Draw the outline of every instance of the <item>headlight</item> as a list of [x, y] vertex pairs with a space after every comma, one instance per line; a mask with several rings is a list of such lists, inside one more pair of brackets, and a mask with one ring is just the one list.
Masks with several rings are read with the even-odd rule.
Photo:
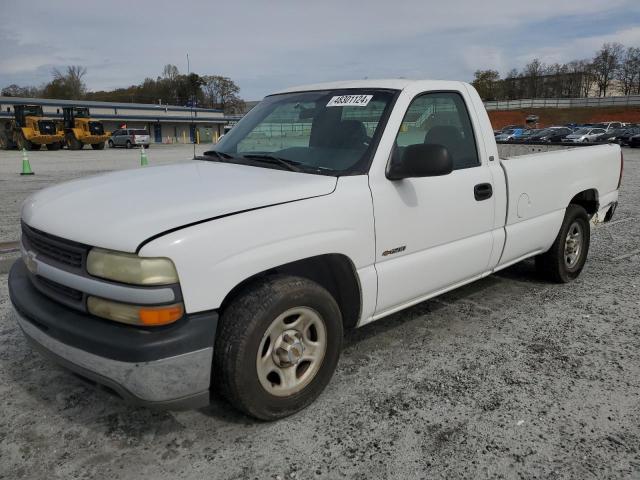
[[162, 285], [178, 283], [178, 276], [173, 262], [167, 258], [147, 258], [132, 254], [111, 251], [98, 248], [94, 248], [88, 253], [87, 264], [87, 270], [89, 274], [106, 279], [136, 285]]
[[162, 306], [143, 306], [126, 304], [89, 296], [87, 299], [87, 309], [92, 314], [106, 319], [128, 324], [142, 326], [160, 326], [175, 322], [183, 316], [184, 310], [182, 303]]

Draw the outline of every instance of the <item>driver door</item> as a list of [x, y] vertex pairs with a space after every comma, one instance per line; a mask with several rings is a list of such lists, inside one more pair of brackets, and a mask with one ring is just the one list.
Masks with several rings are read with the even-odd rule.
[[420, 301], [432, 295], [479, 276], [488, 271], [493, 242], [492, 235], [495, 208], [490, 169], [481, 163], [475, 134], [464, 99], [459, 92], [436, 92], [417, 95], [410, 104], [396, 138], [395, 155], [401, 155], [406, 146], [421, 143], [437, 144], [446, 147], [453, 160], [454, 170], [447, 175], [418, 178], [408, 178], [392, 181], [379, 175], [370, 178], [375, 217], [376, 249], [376, 269], [378, 276], [378, 296], [375, 316], [379, 317]]

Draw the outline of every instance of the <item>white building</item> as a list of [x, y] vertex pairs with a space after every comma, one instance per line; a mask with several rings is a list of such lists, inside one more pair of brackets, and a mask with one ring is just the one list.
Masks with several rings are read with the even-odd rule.
[[0, 125], [13, 116], [13, 105], [20, 104], [41, 105], [45, 116], [57, 119], [62, 119], [63, 107], [71, 106], [88, 107], [92, 118], [103, 122], [106, 131], [113, 131], [119, 128], [144, 128], [148, 130], [152, 141], [156, 143], [191, 143], [197, 139], [202, 143], [215, 142], [224, 132], [224, 126], [231, 120], [237, 120], [236, 116], [228, 119], [221, 110], [214, 109], [194, 108], [166, 105], [69, 100], [11, 97], [0, 96]]

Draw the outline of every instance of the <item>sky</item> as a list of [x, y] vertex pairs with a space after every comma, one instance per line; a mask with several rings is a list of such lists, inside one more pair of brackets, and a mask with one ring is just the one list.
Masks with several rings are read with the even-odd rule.
[[472, 81], [474, 70], [492, 68], [504, 75], [510, 68], [521, 68], [535, 57], [547, 64], [591, 57], [604, 41], [640, 47], [640, 0], [459, 0], [331, 1], [248, 0], [214, 1], [138, 1], [0, 0], [0, 10], [10, 21], [0, 22], [0, 88], [10, 84], [39, 85], [51, 79], [51, 69], [73, 64], [87, 67], [85, 80], [90, 91], [126, 87], [160, 75], [165, 64], [173, 64], [186, 74], [188, 52], [193, 73], [229, 76], [240, 86], [242, 99], [255, 101], [270, 93], [290, 86], [326, 81], [371, 78], [422, 78]]

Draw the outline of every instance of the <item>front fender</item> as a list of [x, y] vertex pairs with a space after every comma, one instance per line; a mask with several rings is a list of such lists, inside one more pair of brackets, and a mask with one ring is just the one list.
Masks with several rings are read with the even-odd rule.
[[352, 261], [357, 271], [370, 268], [375, 260], [373, 209], [366, 175], [340, 178], [332, 194], [240, 213], [182, 229], [157, 238], [144, 245], [138, 253], [142, 256], [164, 256], [172, 259], [177, 269], [187, 312], [191, 313], [219, 308], [228, 293], [243, 281], [257, 274], [287, 263], [324, 254], [343, 254]]

